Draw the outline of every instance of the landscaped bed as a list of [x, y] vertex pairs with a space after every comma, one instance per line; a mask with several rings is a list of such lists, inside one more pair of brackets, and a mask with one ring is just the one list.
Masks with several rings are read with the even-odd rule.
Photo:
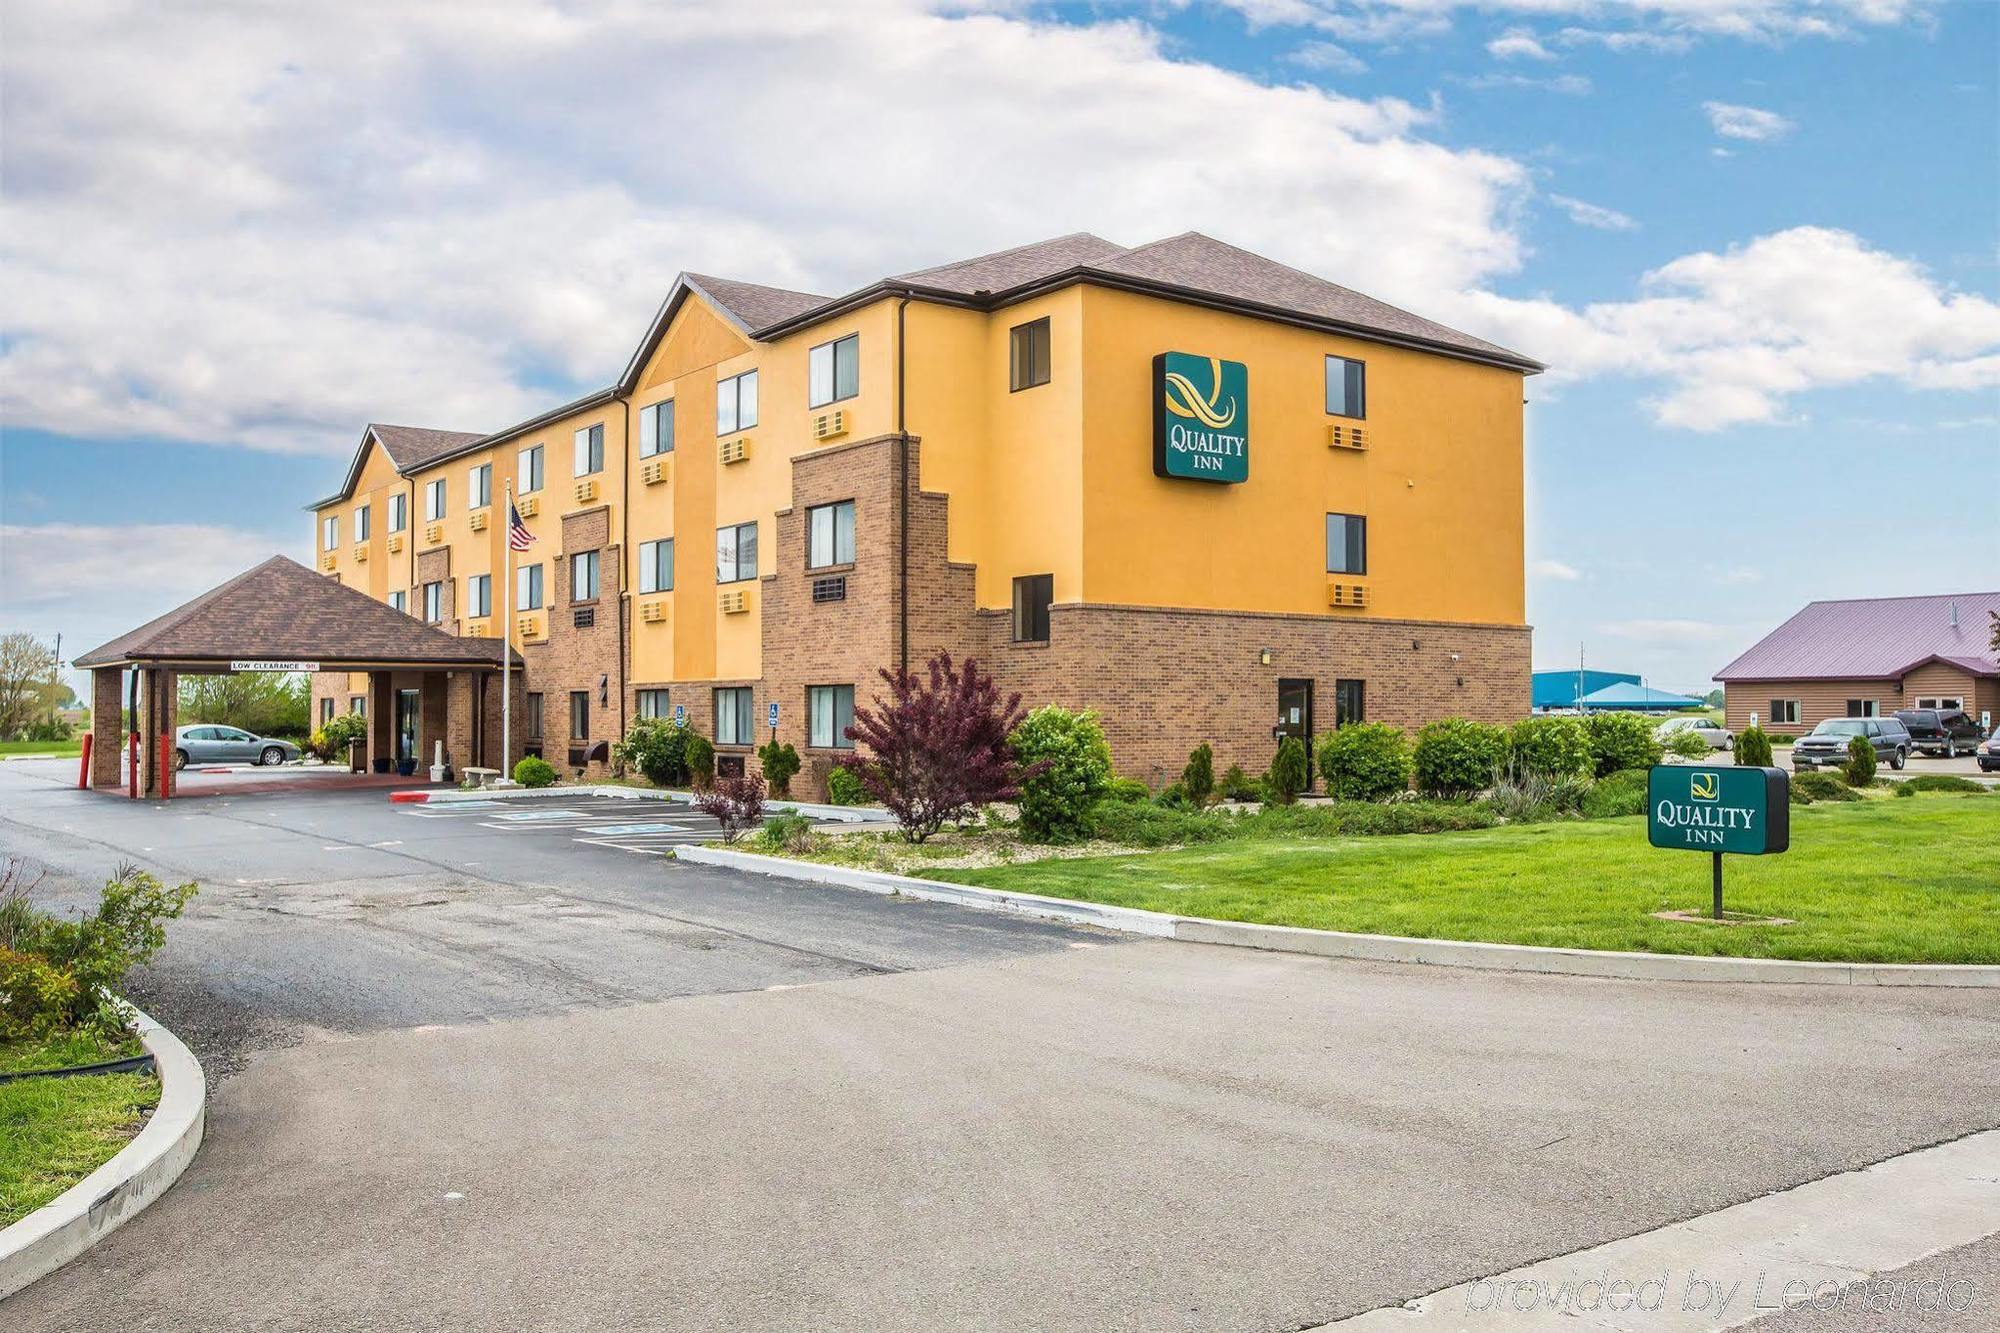
[[1650, 848], [1641, 818], [1571, 820], [1408, 837], [1243, 837], [1175, 850], [971, 868], [932, 867], [919, 873], [953, 882], [1187, 915], [1346, 931], [1563, 947], [1817, 960], [2000, 964], [2000, 801], [1988, 796], [1938, 796], [1793, 808], [1791, 850], [1782, 856], [1728, 858], [1727, 906], [1733, 911], [1795, 919], [1788, 927], [1722, 926], [1657, 920], [1656, 910], [1706, 910], [1709, 890], [1709, 858]]
[[[117, 1153], [138, 1132], [161, 1095], [158, 1079], [149, 1072], [123, 1072], [62, 1077], [39, 1077], [0, 1082], [0, 1228], [13, 1223], [57, 1197]], [[103, 1041], [74, 1034], [55, 1039], [0, 1044], [0, 1073], [104, 1062], [142, 1053], [136, 1039]]]

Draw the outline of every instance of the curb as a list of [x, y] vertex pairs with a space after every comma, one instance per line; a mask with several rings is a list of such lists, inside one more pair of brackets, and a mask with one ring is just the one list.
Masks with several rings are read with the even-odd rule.
[[161, 1083], [161, 1098], [146, 1126], [118, 1153], [56, 1199], [0, 1231], [0, 1300], [10, 1295], [76, 1258], [139, 1212], [170, 1187], [191, 1162], [202, 1141], [205, 1127], [206, 1083], [200, 1063], [179, 1039], [143, 1012], [134, 1010], [134, 1025], [143, 1046], [153, 1056]]
[[[391, 803], [445, 803], [589, 796], [617, 800], [649, 800], [691, 805], [695, 793], [685, 790], [592, 785], [497, 789], [404, 791], [390, 792]], [[871, 806], [839, 806], [780, 799], [765, 801], [766, 810], [802, 814], [823, 822], [866, 823], [889, 818], [884, 808]]]
[[2000, 988], [2000, 965], [1846, 963], [1588, 950], [1366, 934], [1185, 917], [1144, 910], [993, 890], [879, 872], [706, 847], [684, 846], [674, 851], [678, 860], [786, 878], [1098, 927], [1126, 933], [1198, 943], [1368, 961], [1608, 978], [1687, 982]]

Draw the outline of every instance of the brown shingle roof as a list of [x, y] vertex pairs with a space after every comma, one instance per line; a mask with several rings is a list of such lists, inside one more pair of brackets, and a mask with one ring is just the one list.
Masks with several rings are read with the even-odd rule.
[[238, 659], [305, 660], [334, 664], [480, 665], [498, 667], [504, 646], [499, 639], [455, 637], [282, 556], [276, 556], [75, 660], [77, 667], [92, 667], [137, 662], [225, 662]]
[[683, 275], [683, 280], [734, 320], [746, 331], [758, 328], [790, 318], [826, 303], [829, 297], [712, 276], [688, 273]]
[[894, 282], [969, 295], [1001, 291], [1033, 282], [1076, 267], [1106, 261], [1127, 253], [1124, 247], [1086, 232], [1073, 234], [900, 275]]
[[1944, 660], [1980, 676], [2000, 674], [2000, 665], [1989, 645], [1990, 613], [2000, 612], [2000, 592], [1813, 602], [1715, 674], [1718, 681], [1804, 680], [1893, 680], [1929, 660]]
[[371, 423], [368, 430], [381, 444], [399, 472], [407, 473], [423, 466], [440, 456], [484, 438], [481, 433]]

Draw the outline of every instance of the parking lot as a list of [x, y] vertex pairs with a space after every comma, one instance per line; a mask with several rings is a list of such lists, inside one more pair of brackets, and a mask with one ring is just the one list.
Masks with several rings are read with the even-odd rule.
[[716, 821], [689, 805], [654, 799], [624, 799], [582, 796], [541, 798], [530, 800], [483, 800], [404, 804], [396, 807], [403, 815], [424, 820], [457, 821], [512, 837], [567, 840], [579, 845], [605, 847], [641, 855], [662, 856], [678, 845], [714, 841], [721, 835]]

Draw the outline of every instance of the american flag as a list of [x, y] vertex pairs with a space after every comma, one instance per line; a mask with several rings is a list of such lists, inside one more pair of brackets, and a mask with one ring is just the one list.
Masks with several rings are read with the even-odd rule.
[[509, 515], [508, 542], [511, 549], [518, 552], [526, 552], [536, 539], [527, 528], [518, 510], [510, 501], [509, 506]]

